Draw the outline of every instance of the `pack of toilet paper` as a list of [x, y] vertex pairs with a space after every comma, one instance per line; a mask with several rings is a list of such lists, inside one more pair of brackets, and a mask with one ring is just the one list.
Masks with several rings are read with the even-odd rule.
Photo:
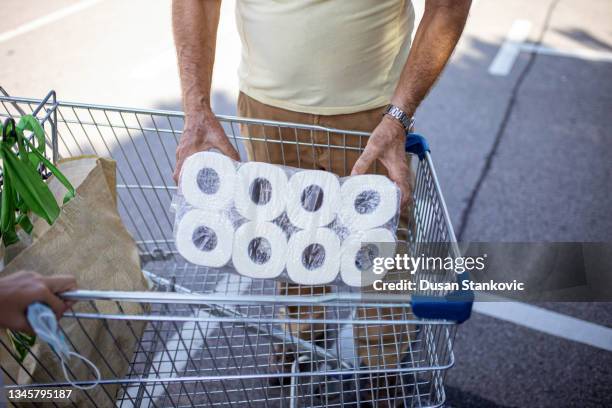
[[193, 264], [214, 268], [229, 267], [239, 274], [252, 278], [286, 280], [303, 285], [320, 285], [334, 282], [356, 287], [367, 286], [381, 277], [373, 272], [374, 258], [395, 256], [396, 233], [399, 216], [400, 190], [387, 177], [379, 175], [363, 175], [340, 178], [332, 173], [319, 170], [307, 170], [259, 162], [238, 163], [219, 153], [208, 151], [194, 154], [185, 161], [180, 176], [178, 192], [172, 203], [176, 216], [174, 230], [176, 248], [180, 255]]

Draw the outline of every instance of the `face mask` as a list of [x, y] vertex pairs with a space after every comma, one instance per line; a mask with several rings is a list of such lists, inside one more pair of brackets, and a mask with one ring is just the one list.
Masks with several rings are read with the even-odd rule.
[[[86, 390], [94, 388], [100, 382], [101, 376], [99, 369], [87, 358], [71, 350], [70, 349], [61, 331], [53, 311], [48, 306], [37, 302], [30, 305], [27, 310], [27, 318], [32, 328], [38, 337], [47, 343], [55, 352], [59, 356], [62, 368], [66, 381], [75, 387], [82, 390]], [[91, 381], [91, 384], [85, 386], [76, 384], [70, 377], [67, 370], [68, 364], [73, 356], [78, 359], [91, 368], [95, 375], [96, 379]]]

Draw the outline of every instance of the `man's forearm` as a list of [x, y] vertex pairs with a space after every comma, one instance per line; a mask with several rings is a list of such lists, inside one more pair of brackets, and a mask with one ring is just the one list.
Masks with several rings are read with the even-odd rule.
[[215, 55], [217, 30], [219, 21], [221, 0], [174, 0], [172, 6], [172, 23], [180, 76], [184, 111], [187, 116], [211, 112], [210, 103], [211, 82]]
[[212, 112], [210, 102], [212, 75], [215, 55], [217, 30], [220, 16], [220, 8], [221, 0], [174, 0], [172, 6], [172, 15], [173, 29], [181, 82], [183, 105], [185, 113], [185, 121], [182, 134], [176, 150], [176, 162], [173, 178], [178, 183], [184, 161], [193, 154], [211, 149], [216, 149], [234, 160], [240, 160], [240, 156], [229, 140], [224, 130]]
[[403, 70], [396, 90], [392, 98], [391, 103], [401, 108], [409, 115], [413, 115], [418, 106], [425, 97], [439, 76], [451, 55], [462, 32], [468, 15], [471, 0], [426, 0], [425, 11], [416, 33], [409, 56]]

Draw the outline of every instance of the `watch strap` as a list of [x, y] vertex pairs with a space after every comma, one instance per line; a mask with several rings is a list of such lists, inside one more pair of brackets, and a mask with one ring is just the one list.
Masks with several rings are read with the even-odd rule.
[[409, 116], [400, 108], [392, 104], [389, 104], [382, 115], [388, 115], [401, 123], [405, 130], [408, 132], [412, 131], [413, 124], [415, 119]]

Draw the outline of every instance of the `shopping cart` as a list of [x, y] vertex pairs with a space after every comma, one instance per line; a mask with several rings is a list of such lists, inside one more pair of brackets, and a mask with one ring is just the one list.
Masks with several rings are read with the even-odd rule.
[[[172, 236], [173, 216], [170, 211], [172, 197], [177, 188], [171, 178], [175, 149], [183, 127], [184, 114], [176, 111], [133, 109], [58, 101], [53, 90], [42, 100], [10, 96], [0, 87], [1, 118], [33, 114], [44, 127], [53, 160], [85, 154], [111, 157], [117, 161], [118, 207], [124, 222], [137, 242], [145, 274], [156, 290], [144, 293], [77, 290], [63, 296], [90, 304], [91, 313], [67, 312], [62, 320], [96, 319], [125, 325], [125, 332], [132, 333], [136, 352], [127, 358], [130, 367], [126, 376], [102, 378], [99, 384], [107, 401], [89, 399], [92, 405], [142, 406], [307, 407], [409, 406], [441, 406], [445, 403], [444, 381], [447, 370], [454, 364], [453, 345], [457, 325], [470, 316], [472, 298], [470, 293], [426, 290], [409, 296], [405, 294], [377, 296], [354, 292], [337, 284], [326, 295], [278, 295], [275, 282], [243, 278], [223, 270], [193, 266], [178, 257]], [[409, 253], [456, 257], [460, 254], [425, 139], [412, 135], [406, 147], [419, 158], [413, 161], [416, 177], [412, 215], [414, 226], [398, 232]], [[218, 116], [231, 141], [243, 152], [242, 141], [247, 140], [328, 150], [343, 157], [363, 151], [368, 133], [226, 116]], [[359, 356], [359, 333], [391, 325], [397, 330], [395, 354], [367, 366]], [[324, 312], [319, 319], [296, 317], [301, 324], [326, 324], [322, 341], [310, 342], [291, 335], [283, 326], [290, 321], [283, 312], [290, 305], [306, 308], [317, 307]], [[50, 373], [52, 382], [15, 381], [3, 367], [7, 390], [70, 386], [61, 373]], [[453, 272], [420, 270], [415, 277], [450, 283], [466, 277]], [[292, 354], [287, 370], [275, 370], [273, 362], [280, 354]], [[242, 135], [240, 126], [256, 126], [263, 130], [261, 139]], [[122, 305], [138, 302], [146, 312], [137, 316], [126, 314]], [[366, 307], [379, 311], [377, 318], [362, 319], [357, 311]], [[287, 129], [295, 132], [295, 140], [280, 140], [274, 136]], [[136, 335], [131, 324], [145, 321], [146, 327], [143, 336]], [[391, 320], [379, 312], [391, 308], [402, 311]], [[99, 305], [109, 303], [117, 313], [101, 313]], [[1, 343], [0, 348], [11, 349], [11, 345]], [[79, 352], [80, 345], [72, 344]]]

